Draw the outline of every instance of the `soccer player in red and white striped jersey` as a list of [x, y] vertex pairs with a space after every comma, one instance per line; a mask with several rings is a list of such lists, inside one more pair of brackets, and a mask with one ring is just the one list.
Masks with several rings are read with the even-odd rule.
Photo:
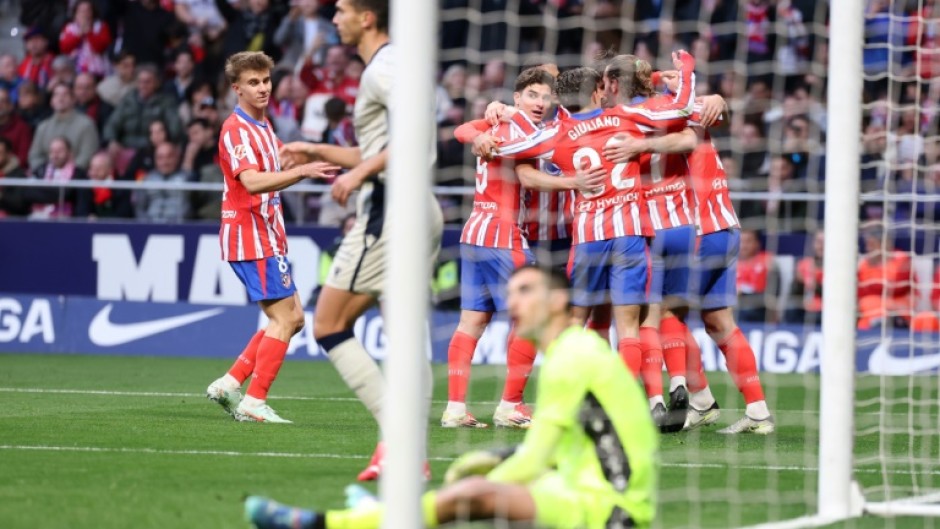
[[[513, 269], [533, 262], [524, 230], [524, 191], [516, 174], [516, 162], [490, 157], [490, 150], [498, 143], [522, 138], [534, 133], [551, 103], [551, 94], [554, 78], [547, 72], [536, 67], [522, 72], [516, 79], [514, 91], [515, 106], [531, 118], [517, 123], [500, 123], [491, 126], [486, 120], [478, 120], [461, 125], [454, 133], [460, 142], [474, 142], [474, 150], [483, 155], [478, 157], [473, 211], [466, 223], [461, 236], [461, 318], [448, 349], [449, 379], [448, 405], [441, 420], [442, 427], [487, 427], [466, 410], [466, 396], [472, 359], [478, 342], [494, 313], [506, 310], [504, 290]], [[511, 401], [504, 398], [494, 414], [494, 424], [504, 427], [527, 428], [530, 422], [530, 413], [521, 402], [525, 383], [526, 365], [530, 366], [536, 354], [533, 347], [511, 335], [508, 344], [509, 368], [504, 395], [512, 394]]]
[[[282, 171], [278, 161], [278, 150], [281, 145], [264, 113], [271, 93], [272, 59], [261, 52], [241, 52], [230, 57], [226, 62], [225, 73], [238, 97], [238, 106], [223, 125], [219, 145], [219, 159], [224, 178], [220, 236], [222, 255], [246, 287], [251, 301], [257, 302], [269, 319], [269, 326], [255, 334], [229, 371], [207, 388], [207, 397], [218, 403], [238, 420], [279, 423], [291, 422], [282, 418], [266, 404], [267, 394], [284, 360], [290, 338], [303, 327], [304, 319], [301, 302], [292, 278], [290, 264], [287, 259], [287, 243], [279, 191], [307, 178], [331, 177], [340, 167], [325, 162], [314, 162]], [[241, 386], [250, 375], [252, 379], [242, 400], [240, 392]]]
[[[735, 275], [740, 238], [738, 222], [728, 194], [727, 178], [707, 128], [715, 122], [720, 111], [696, 110], [690, 123], [697, 136], [696, 141], [689, 145], [684, 132], [646, 140], [630, 147], [635, 152], [688, 153], [693, 189], [696, 200], [696, 216], [699, 237], [695, 278], [702, 319], [711, 338], [715, 341], [726, 358], [729, 372], [746, 402], [745, 416], [719, 433], [733, 434], [744, 433], [767, 434], [775, 432], [775, 424], [767, 406], [758, 373], [754, 352], [734, 320], [733, 309], [736, 303]], [[702, 368], [700, 350], [688, 329], [679, 317], [663, 318], [660, 329], [667, 352], [670, 347], [686, 352], [686, 377], [691, 394], [686, 429], [712, 424], [718, 420], [719, 411]]]
[[[638, 94], [647, 92], [650, 71], [648, 64], [631, 56], [618, 56], [612, 61], [604, 75], [607, 101], [620, 104], [605, 110], [600, 108], [579, 112], [541, 136], [501, 147], [500, 154], [521, 157], [537, 156], [548, 157], [570, 175], [585, 167], [604, 169], [606, 176], [604, 186], [596, 192], [578, 194], [575, 202], [574, 245], [571, 272], [576, 288], [574, 299], [577, 316], [585, 320], [591, 307], [612, 301], [620, 339], [619, 349], [626, 363], [636, 375], [640, 370], [639, 323], [647, 301], [648, 251], [645, 238], [654, 234], [642, 199], [641, 175], [650, 169], [636, 162], [614, 164], [602, 159], [600, 152], [622, 133], [643, 137], [647, 129], [675, 130], [684, 128], [691, 112], [694, 59], [684, 51], [673, 57], [682, 71], [683, 88], [675, 99], [667, 103], [650, 101], [641, 108], [634, 108], [621, 104]], [[557, 88], [559, 97], [584, 103], [589, 95], [594, 102], [600, 77], [590, 69], [578, 69], [560, 76]]]

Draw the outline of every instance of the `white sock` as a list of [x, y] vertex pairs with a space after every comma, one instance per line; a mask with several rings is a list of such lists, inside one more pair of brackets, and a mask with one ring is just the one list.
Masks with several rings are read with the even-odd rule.
[[229, 390], [233, 390], [241, 387], [241, 383], [239, 383], [237, 379], [227, 372], [221, 379], [222, 384]]
[[665, 404], [664, 399], [662, 395], [659, 395], [648, 398], [649, 402], [650, 409], [652, 409], [658, 404], [662, 404], [665, 408]]
[[708, 409], [715, 403], [715, 399], [710, 391], [710, 387], [706, 386], [702, 391], [691, 393], [690, 402], [691, 406], [698, 410], [703, 411]]
[[746, 415], [751, 418], [757, 420], [765, 419], [770, 416], [770, 413], [765, 400], [760, 400], [746, 405]]
[[684, 376], [675, 376], [670, 378], [670, 387], [669, 392], [671, 393], [681, 386], [687, 386], [686, 377]]
[[466, 402], [448, 401], [447, 408], [446, 410], [448, 414], [453, 415], [458, 415], [458, 416], [466, 414]]
[[245, 395], [241, 401], [243, 403], [248, 407], [255, 408], [265, 404], [265, 400], [258, 399], [249, 395]]
[[504, 400], [500, 400], [500, 402], [498, 406], [498, 409], [505, 410], [512, 410], [521, 402], [511, 402]]
[[385, 380], [378, 365], [356, 338], [350, 338], [331, 349], [328, 353], [329, 359], [349, 388], [353, 390], [359, 399], [372, 414], [377, 424], [381, 426], [381, 413], [383, 398], [385, 391]]

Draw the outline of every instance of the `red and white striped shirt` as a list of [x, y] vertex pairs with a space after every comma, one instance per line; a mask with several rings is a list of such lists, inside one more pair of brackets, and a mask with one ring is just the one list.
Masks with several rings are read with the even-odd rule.
[[[571, 224], [573, 219], [575, 195], [573, 191], [540, 191], [536, 189], [526, 189], [526, 232], [529, 241], [546, 241], [571, 238]], [[547, 174], [564, 178], [559, 167], [545, 160], [540, 160], [539, 170]]]
[[692, 225], [695, 223], [695, 202], [690, 180], [688, 160], [686, 154], [665, 154], [653, 153], [641, 156], [641, 163], [648, 159], [650, 172], [644, 174], [644, 196], [647, 202], [650, 220], [654, 230], [660, 230]]
[[698, 227], [697, 234], [704, 235], [739, 226], [738, 219], [736, 215], [729, 195], [728, 180], [719, 156], [708, 131], [697, 126], [695, 127], [700, 135], [700, 140], [695, 150], [688, 155], [692, 182], [696, 203], [696, 223]]
[[249, 193], [238, 177], [241, 172], [250, 169], [263, 172], [273, 172], [280, 171], [278, 151], [282, 144], [275, 135], [271, 124], [266, 118], [263, 123], [256, 121], [238, 107], [223, 123], [219, 144], [219, 161], [224, 177], [224, 187], [222, 201], [220, 240], [223, 261], [249, 261], [287, 254], [287, 243], [280, 196], [278, 191], [254, 194]]
[[[477, 166], [473, 210], [464, 227], [460, 239], [460, 243], [491, 248], [517, 249], [529, 247], [523, 230], [526, 205], [523, 190], [514, 172], [515, 162], [498, 158], [487, 160], [477, 157]], [[519, 139], [535, 132], [538, 128], [526, 119], [516, 123], [501, 123], [497, 126], [490, 128], [489, 133], [506, 141]], [[468, 130], [480, 130], [485, 120], [476, 120], [460, 126], [455, 133], [459, 138]]]
[[[602, 167], [608, 172], [605, 184], [590, 194], [577, 193], [574, 206], [573, 243], [592, 242], [627, 236], [653, 236], [653, 230], [642, 194], [642, 175], [650, 169], [642, 166], [642, 160], [614, 164], [601, 155], [603, 148], [618, 134], [625, 132], [637, 137], [644, 137], [644, 128], [672, 131], [684, 129], [692, 112], [694, 96], [694, 62], [690, 59], [685, 61], [681, 74], [679, 90], [675, 98], [649, 101], [633, 107], [624, 105], [577, 114], [560, 122], [556, 126], [540, 131], [521, 141], [500, 146], [500, 155], [515, 158], [538, 158], [549, 159], [560, 167], [563, 173], [573, 175], [580, 169]], [[520, 113], [516, 113], [512, 121], [527, 119]]]

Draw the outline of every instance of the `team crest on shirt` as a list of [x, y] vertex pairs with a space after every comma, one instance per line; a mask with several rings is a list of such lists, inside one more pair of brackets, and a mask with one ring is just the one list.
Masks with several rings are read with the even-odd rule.
[[290, 274], [284, 273], [282, 274], [281, 275], [281, 281], [284, 288], [289, 288], [291, 284], [291, 279]]
[[232, 153], [236, 160], [240, 160], [248, 155], [247, 148], [244, 144], [240, 144], [235, 146]]

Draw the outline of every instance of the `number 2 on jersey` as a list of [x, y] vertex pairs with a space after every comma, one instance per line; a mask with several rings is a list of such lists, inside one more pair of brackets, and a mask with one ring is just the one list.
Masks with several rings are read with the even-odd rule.
[[[585, 170], [590, 170], [602, 166], [602, 162], [600, 154], [593, 147], [581, 147], [572, 155], [572, 164], [576, 169]], [[627, 168], [627, 163], [619, 163], [613, 166], [611, 173], [611, 180], [612, 184], [615, 188], [620, 190], [633, 188], [635, 184], [635, 178], [630, 178], [624, 179], [623, 174]], [[590, 199], [601, 195], [605, 190], [606, 186], [601, 186], [595, 191], [581, 194], [586, 198]], [[587, 167], [582, 166], [585, 159], [590, 163]], [[613, 137], [608, 141], [608, 145], [613, 141]]]

